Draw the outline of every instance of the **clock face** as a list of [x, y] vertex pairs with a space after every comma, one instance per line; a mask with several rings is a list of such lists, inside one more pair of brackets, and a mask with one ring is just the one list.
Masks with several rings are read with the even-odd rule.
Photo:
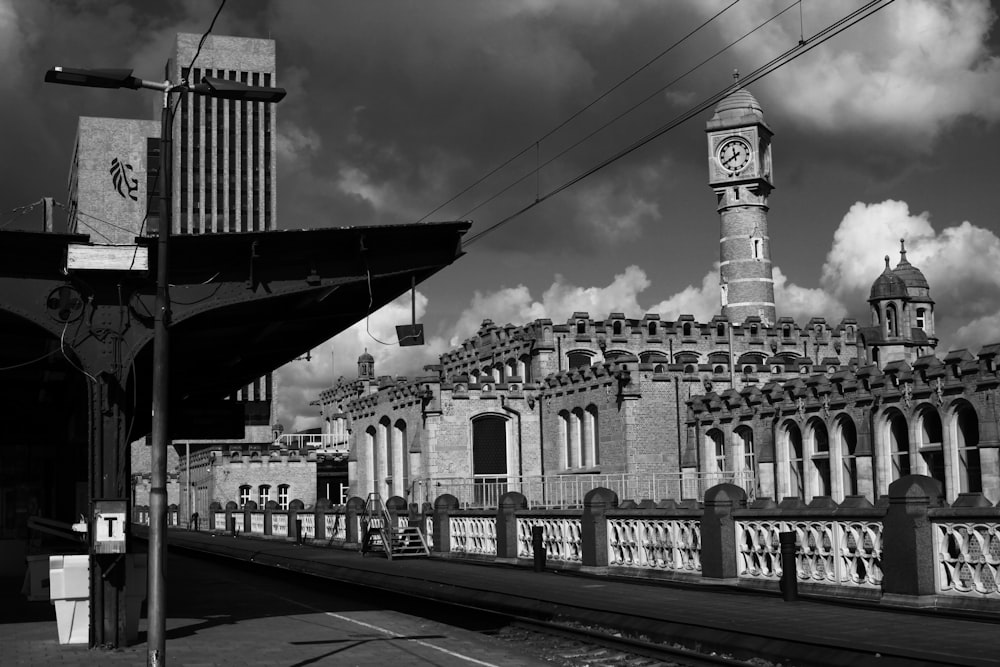
[[733, 138], [723, 141], [718, 150], [717, 157], [722, 168], [731, 174], [735, 174], [741, 171], [749, 164], [751, 156], [751, 149], [748, 143], [742, 139]]

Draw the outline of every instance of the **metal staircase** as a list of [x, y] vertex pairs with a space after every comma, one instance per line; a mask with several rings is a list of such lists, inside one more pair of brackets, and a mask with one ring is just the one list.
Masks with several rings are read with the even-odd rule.
[[392, 517], [386, 509], [378, 493], [369, 493], [361, 520], [361, 530], [362, 534], [361, 547], [362, 555], [377, 551], [383, 552], [389, 560], [404, 557], [429, 556], [430, 550], [425, 538], [417, 525], [398, 526], [393, 524]]

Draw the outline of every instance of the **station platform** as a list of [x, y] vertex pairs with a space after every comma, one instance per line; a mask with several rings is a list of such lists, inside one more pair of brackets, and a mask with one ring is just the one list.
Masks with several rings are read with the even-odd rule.
[[[172, 530], [168, 532], [167, 640], [170, 665], [270, 665], [340, 664], [345, 657], [354, 664], [385, 664], [395, 648], [390, 641], [358, 646], [357, 634], [325, 628], [338, 610], [328, 587], [309, 583], [313, 577], [545, 620], [571, 620], [589, 625], [621, 628], [641, 636], [673, 635], [684, 646], [700, 645], [702, 651], [733, 644], [743, 647], [736, 657], [758, 656], [780, 665], [1000, 665], [1000, 618], [930, 610], [914, 611], [813, 599], [784, 602], [778, 595], [724, 586], [691, 586], [556, 571], [534, 572], [531, 567], [477, 562], [440, 557], [387, 560], [383, 555], [250, 537]], [[53, 611], [48, 602], [26, 602], [11, 582], [0, 590], [0, 665], [132, 665], [145, 663], [145, 643], [113, 651], [92, 651], [83, 646], [58, 645]], [[419, 664], [468, 664], [454, 654], [479, 655], [476, 633], [457, 633], [451, 656], [435, 651]], [[541, 664], [526, 656], [506, 655], [499, 649], [489, 664], [523, 667]], [[268, 576], [271, 569], [302, 573], [302, 584], [294, 593], [287, 577]], [[427, 628], [413, 626], [412, 638], [427, 636]], [[259, 569], [226, 566], [231, 561], [256, 565]], [[356, 614], [358, 603], [351, 603], [340, 614]], [[417, 664], [415, 654], [406, 653], [402, 663]], [[379, 613], [374, 595], [366, 613]], [[276, 637], [295, 638], [291, 641], [275, 642]], [[209, 561], [200, 558], [201, 553], [215, 556]]]
[[814, 599], [786, 602], [778, 595], [726, 586], [697, 587], [555, 571], [535, 572], [531, 567], [474, 562], [443, 557], [395, 559], [391, 561], [377, 553], [363, 555], [357, 551], [295, 544], [282, 541], [199, 532], [169, 531], [170, 548], [191, 550], [322, 578], [541, 619], [565, 619], [593, 625], [625, 628], [638, 634], [674, 634], [684, 645], [697, 644], [710, 649], [716, 645], [739, 644], [748, 653], [763, 656], [784, 655], [784, 664], [971, 665], [1000, 665], [1000, 618], [984, 615], [958, 614], [936, 610], [909, 610]]

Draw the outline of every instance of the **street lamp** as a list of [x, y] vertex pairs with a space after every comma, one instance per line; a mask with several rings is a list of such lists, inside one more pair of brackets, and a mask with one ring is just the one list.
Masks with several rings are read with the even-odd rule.
[[165, 583], [167, 484], [166, 460], [169, 437], [169, 341], [168, 246], [172, 222], [172, 116], [169, 97], [175, 93], [192, 93], [205, 96], [252, 102], [278, 103], [287, 93], [283, 88], [251, 86], [237, 81], [206, 77], [196, 84], [149, 81], [134, 77], [131, 69], [80, 69], [55, 67], [45, 73], [45, 82], [100, 88], [154, 89], [163, 93], [161, 116], [160, 177], [161, 184], [158, 241], [153, 363], [151, 474], [148, 573], [148, 664], [155, 667], [165, 664]]

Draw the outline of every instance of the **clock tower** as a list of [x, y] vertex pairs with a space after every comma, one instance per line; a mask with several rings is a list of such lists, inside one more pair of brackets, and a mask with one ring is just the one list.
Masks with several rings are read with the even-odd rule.
[[737, 89], [720, 102], [706, 128], [708, 139], [709, 184], [716, 194], [721, 222], [720, 245], [720, 286], [723, 315], [733, 323], [741, 323], [751, 316], [758, 316], [765, 325], [773, 324], [776, 319], [772, 270], [767, 224], [768, 196], [773, 188], [771, 160], [771, 139], [773, 134], [764, 121], [762, 109], [753, 95], [744, 89]]

